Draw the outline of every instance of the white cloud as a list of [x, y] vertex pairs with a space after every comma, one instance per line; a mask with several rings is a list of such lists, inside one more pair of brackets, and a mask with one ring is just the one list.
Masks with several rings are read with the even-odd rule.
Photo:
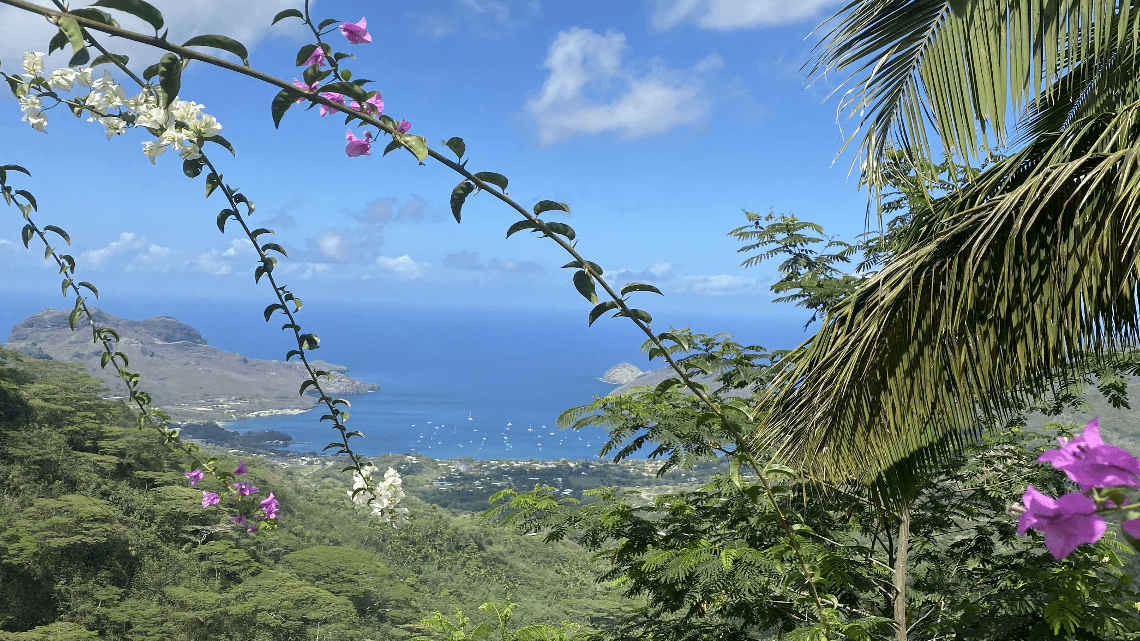
[[689, 292], [700, 295], [717, 296], [724, 296], [747, 295], [761, 293], [757, 286], [760, 280], [756, 277], [747, 277], [721, 274], [723, 275], [697, 276], [691, 275], [681, 276], [673, 280], [670, 287], [673, 291], [684, 292]]
[[122, 232], [117, 240], [111, 242], [103, 248], [82, 252], [80, 256], [83, 266], [98, 269], [110, 260], [127, 252], [145, 247], [148, 243], [145, 238], [136, 238], [136, 234], [129, 232]]
[[[588, 29], [572, 28], [559, 34], [549, 49], [545, 65], [550, 72], [538, 96], [527, 101], [526, 110], [535, 122], [540, 143], [549, 144], [578, 136], [614, 131], [624, 138], [635, 138], [667, 132], [679, 126], [698, 122], [704, 119], [712, 104], [704, 90], [702, 75], [724, 64], [714, 53], [688, 71], [668, 69], [658, 61], [653, 61], [645, 73], [637, 73], [621, 61], [627, 46], [624, 34], [611, 30], [602, 35]], [[620, 87], [620, 94], [605, 96], [606, 88]]]
[[[179, 43], [199, 34], [221, 34], [237, 39], [253, 52], [258, 44], [271, 34], [294, 38], [304, 37], [299, 19], [287, 19], [274, 26], [269, 25], [273, 16], [282, 9], [296, 6], [295, 0], [224, 1], [214, 0], [149, 0], [162, 12], [169, 41]], [[0, 7], [0, 59], [10, 73], [20, 69], [22, 54], [27, 51], [47, 51], [48, 42], [58, 30], [39, 16], [10, 6]], [[131, 67], [138, 70], [158, 60], [162, 52], [147, 46], [107, 36], [96, 37], [113, 52], [125, 54], [131, 58]], [[153, 34], [153, 28], [148, 24], [122, 11], [108, 10], [126, 28], [149, 34]], [[71, 53], [69, 46], [62, 52], [56, 51], [47, 68], [64, 67]], [[221, 53], [221, 57], [234, 58], [229, 54]]]
[[382, 256], [378, 257], [375, 262], [382, 270], [393, 272], [400, 280], [409, 280], [420, 279], [425, 276], [428, 265], [427, 263], [419, 263], [413, 260], [407, 253], [396, 258]]
[[439, 39], [455, 33], [462, 26], [480, 37], [495, 40], [507, 37], [523, 26], [531, 19], [541, 14], [541, 3], [535, 0], [525, 3], [516, 2], [510, 3], [497, 0], [458, 0], [448, 16], [414, 14], [410, 17], [415, 23], [417, 32]]
[[781, 25], [803, 21], [817, 16], [822, 8], [840, 4], [835, 0], [653, 0], [654, 8], [651, 18], [652, 28], [663, 31], [670, 29], [689, 21], [704, 30], [727, 31]]

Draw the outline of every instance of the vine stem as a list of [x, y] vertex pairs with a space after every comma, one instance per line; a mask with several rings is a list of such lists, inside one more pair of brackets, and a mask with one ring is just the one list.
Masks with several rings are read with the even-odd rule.
[[[830, 639], [830, 627], [815, 585], [814, 574], [809, 569], [800, 549], [798, 539], [777, 501], [768, 479], [751, 449], [749, 440], [724, 412], [687, 374], [671, 355], [649, 325], [633, 315], [624, 300], [600, 274], [594, 274], [588, 263], [576, 250], [574, 244], [550, 232], [543, 233], [581, 263], [583, 269], [592, 275], [620, 309], [619, 315], [628, 317], [661, 352], [669, 367], [677, 373], [685, 386], [713, 412], [736, 441], [760, 479], [766, 496], [774, 509], [778, 519], [788, 538], [798, 563], [808, 582], [826, 637]], [[190, 60], [196, 60], [262, 81], [268, 84], [295, 92], [313, 102], [352, 116], [385, 132], [397, 140], [403, 135], [394, 128], [371, 116], [351, 109], [344, 105], [322, 97], [317, 92], [301, 92], [293, 84], [254, 69], [168, 42], [164, 38], [149, 36], [60, 11], [53, 10], [22, 0], [0, 0], [0, 4], [4, 4], [56, 19], [65, 15], [74, 19], [82, 27], [158, 48]], [[539, 223], [539, 229], [543, 229], [543, 222], [504, 193], [483, 181], [458, 163], [427, 147], [428, 156], [458, 173], [482, 190], [492, 195], [530, 221]]]

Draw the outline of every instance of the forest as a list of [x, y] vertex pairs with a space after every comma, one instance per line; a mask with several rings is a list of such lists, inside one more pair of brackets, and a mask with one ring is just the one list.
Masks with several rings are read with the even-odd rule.
[[[813, 334], [793, 350], [771, 350], [679, 326], [658, 332], [643, 304], [659, 287], [610, 275], [584, 254], [563, 202], [545, 198], [526, 208], [507, 193], [506, 175], [469, 169], [465, 140], [451, 136], [437, 151], [404, 120], [384, 114], [380, 93], [350, 69], [355, 56], [335, 49], [372, 43], [367, 21], [321, 20], [307, 2], [272, 18], [304, 25], [316, 41], [299, 48], [293, 82], [253, 69], [246, 46], [227, 35], [199, 34], [179, 45], [167, 40], [162, 13], [145, 0], [101, 0], [85, 8], [0, 0], [0, 4], [44, 17], [56, 32], [47, 49], [71, 51], [69, 67], [46, 73], [42, 53], [25, 53], [22, 73], [0, 71], [31, 128], [43, 132], [51, 106], [101, 124], [110, 139], [131, 128], [151, 135], [142, 152], [150, 159], [177, 150], [183, 173], [224, 204], [215, 224], [249, 239], [255, 284], [273, 289], [264, 320], [283, 320], [290, 350], [308, 374], [297, 393], [315, 393], [334, 439], [311, 465], [290, 466], [241, 451], [198, 444], [167, 420], [117, 344], [130, 338], [96, 323], [88, 303], [99, 290], [78, 276], [63, 227], [43, 223], [36, 196], [17, 185], [33, 173], [17, 163], [0, 165], [0, 193], [23, 215], [22, 244], [38, 242], [74, 302], [68, 325], [91, 336], [124, 388], [112, 392], [71, 364], [0, 352], [0, 639], [560, 639], [698, 641], [1140, 639], [1139, 545], [1140, 433], [1130, 426], [1053, 422], [1099, 398], [1115, 408], [1129, 408], [1129, 380], [1140, 374], [1140, 199], [1140, 97], [1137, 82], [1140, 9], [1122, 1], [852, 0], [827, 21], [806, 68], [809, 80], [838, 73], [839, 110], [856, 124], [841, 145], [857, 154], [853, 168], [868, 197], [866, 234], [846, 240], [793, 213], [747, 213], [730, 235], [747, 267], [774, 269], [776, 301], [802, 307]], [[589, 400], [560, 414], [560, 429], [601, 426], [611, 434], [597, 461], [439, 461], [397, 452], [369, 461], [354, 450], [350, 400], [325, 392], [331, 376], [311, 359], [321, 338], [300, 326], [301, 299], [283, 280], [287, 250], [252, 222], [255, 205], [204, 150], [235, 150], [214, 118], [182, 96], [182, 72], [193, 61], [275, 87], [269, 113], [276, 128], [301, 105], [347, 116], [346, 157], [370, 156], [374, 137], [406, 162], [433, 163], [461, 176], [448, 201], [458, 224], [469, 198], [492, 198], [520, 216], [505, 235], [527, 231], [568, 255], [574, 291], [589, 303], [588, 324], [610, 315], [644, 333], [643, 351], [676, 374], [656, 386]], [[165, 52], [140, 75], [105, 45], [113, 36]], [[111, 75], [91, 75], [101, 65], [142, 90], [132, 98]], [[126, 30], [114, 16], [138, 18], [153, 29]]]

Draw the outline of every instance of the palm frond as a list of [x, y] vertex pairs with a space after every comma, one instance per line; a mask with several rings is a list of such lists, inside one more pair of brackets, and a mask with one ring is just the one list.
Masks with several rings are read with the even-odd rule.
[[1119, 49], [1140, 32], [1140, 10], [1129, 3], [1103, 0], [852, 0], [827, 22], [831, 27], [819, 44], [809, 72], [809, 78], [837, 71], [849, 73], [837, 91], [845, 91], [838, 105], [839, 120], [856, 122], [843, 147], [859, 138], [859, 150], [852, 162], [861, 165], [862, 181], [877, 189], [885, 184], [881, 160], [889, 145], [914, 154], [917, 161], [929, 161], [944, 154], [967, 164], [988, 158], [993, 150], [1007, 144], [1008, 119], [1060, 88], [1057, 83], [1078, 65], [1101, 66]]
[[962, 437], [1009, 416], [1012, 408], [1025, 407], [1048, 380], [1136, 344], [1140, 338], [1136, 290], [1140, 283], [1140, 101], [1118, 111], [1076, 121], [1064, 131], [1044, 136], [984, 171], [973, 183], [934, 202], [931, 230], [830, 313], [818, 334], [788, 355], [795, 366], [783, 371], [760, 402], [764, 412], [756, 433], [758, 447], [778, 446], [785, 460], [802, 462], [816, 478], [858, 478], [868, 483], [893, 463], [930, 445], [956, 450]]

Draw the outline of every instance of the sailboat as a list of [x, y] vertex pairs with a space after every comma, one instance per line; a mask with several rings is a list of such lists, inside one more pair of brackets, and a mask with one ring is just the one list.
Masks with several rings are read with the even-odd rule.
[[473, 420], [472, 413], [473, 412], [469, 411], [469, 415], [468, 420]]

